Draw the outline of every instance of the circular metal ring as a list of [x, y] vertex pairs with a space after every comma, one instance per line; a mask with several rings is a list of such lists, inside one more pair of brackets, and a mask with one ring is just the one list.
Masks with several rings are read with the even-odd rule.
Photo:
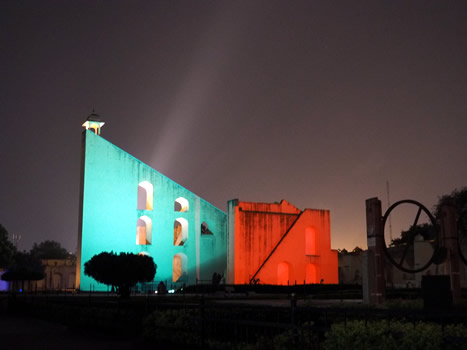
[[[400, 270], [409, 273], [415, 273], [420, 272], [428, 268], [433, 262], [433, 260], [439, 248], [439, 233], [437, 229], [436, 221], [434, 217], [427, 208], [417, 201], [408, 199], [399, 201], [391, 205], [387, 210], [382, 219], [382, 226], [384, 242], [384, 252], [389, 261]], [[413, 226], [416, 226], [419, 218], [422, 212], [426, 214], [431, 222], [434, 232], [434, 238], [432, 243], [433, 251], [432, 255], [425, 265], [418, 268], [406, 268], [403, 264], [408, 252], [409, 248], [414, 245], [414, 236], [409, 237], [409, 241], [406, 245], [402, 254], [402, 258], [397, 262], [390, 253], [391, 247], [386, 246], [385, 231], [385, 225], [389, 216], [394, 209], [401, 204], [411, 204], [418, 207], [417, 215], [416, 215]]]

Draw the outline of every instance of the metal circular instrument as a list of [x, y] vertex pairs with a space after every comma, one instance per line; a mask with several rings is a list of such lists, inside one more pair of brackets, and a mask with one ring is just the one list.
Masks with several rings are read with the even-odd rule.
[[[399, 269], [408, 273], [416, 273], [424, 270], [428, 268], [439, 253], [439, 234], [434, 216], [430, 212], [427, 208], [420, 203], [414, 200], [401, 200], [390, 206], [382, 218], [382, 224], [384, 240], [384, 251], [386, 256], [391, 263]], [[394, 244], [394, 239], [388, 247], [385, 227], [388, 219], [391, 214], [396, 208], [403, 204], [407, 204], [416, 206], [416, 214], [412, 225], [409, 230], [405, 231], [406, 235], [397, 240], [398, 244]], [[424, 246], [424, 258], [421, 262], [415, 263], [415, 251], [414, 247], [417, 242]], [[424, 235], [419, 234], [419, 221], [422, 214], [426, 215], [428, 219], [428, 223], [424, 225]]]

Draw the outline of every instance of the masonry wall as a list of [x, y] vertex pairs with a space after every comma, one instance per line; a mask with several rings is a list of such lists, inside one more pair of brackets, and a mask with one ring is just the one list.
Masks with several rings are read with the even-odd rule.
[[358, 253], [353, 253], [339, 254], [338, 258], [339, 278], [339, 283], [344, 284], [362, 284], [363, 269], [362, 271], [363, 256], [362, 252]]
[[242, 284], [249, 283], [254, 280], [264, 284], [323, 283], [338, 283], [337, 252], [330, 249], [330, 220], [329, 211], [308, 209], [301, 211], [286, 201], [274, 204], [243, 202], [236, 200], [229, 202], [229, 240], [231, 248], [229, 252], [228, 279], [229, 283]]

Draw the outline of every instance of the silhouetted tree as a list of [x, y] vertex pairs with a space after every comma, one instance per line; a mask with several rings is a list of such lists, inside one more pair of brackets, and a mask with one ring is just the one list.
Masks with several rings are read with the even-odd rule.
[[418, 235], [422, 236], [424, 240], [431, 240], [435, 238], [435, 232], [432, 225], [428, 223], [424, 223], [416, 226], [412, 226], [407, 230], [401, 232], [401, 236], [392, 240], [389, 246], [398, 246], [403, 244], [412, 243], [413, 239]]
[[352, 251], [351, 253], [355, 255], [358, 255], [364, 251], [363, 249], [358, 246], [356, 246]]
[[84, 273], [99, 282], [107, 285], [116, 287], [117, 291], [121, 297], [125, 298], [130, 296], [131, 290], [137, 283], [153, 281], [158, 266], [154, 263], [153, 258], [145, 255], [138, 255], [130, 253], [121, 253], [118, 255], [112, 252], [103, 252], [95, 255], [88, 261], [84, 265]]
[[5, 227], [3, 227], [0, 223], [0, 267], [6, 268], [11, 266], [13, 262], [14, 256], [16, 253], [16, 249], [14, 245], [9, 241], [8, 236], [8, 232]]
[[39, 259], [64, 259], [68, 258], [72, 256], [72, 254], [69, 254], [67, 250], [60, 245], [60, 243], [52, 240], [47, 240], [38, 244], [36, 244], [35, 242], [30, 252], [31, 254]]
[[433, 214], [436, 218], [440, 218], [440, 213], [442, 205], [451, 201], [453, 201], [456, 207], [457, 212], [459, 215], [462, 211], [467, 210], [467, 186], [462, 188], [453, 190], [450, 194], [439, 197], [438, 202], [433, 209]]
[[22, 281], [22, 287], [24, 290], [24, 281], [40, 280], [44, 278], [44, 269], [39, 259], [38, 259], [29, 253], [23, 252], [17, 252], [14, 257], [13, 262], [9, 267], [8, 271], [1, 276], [2, 280], [10, 282], [15, 282]]

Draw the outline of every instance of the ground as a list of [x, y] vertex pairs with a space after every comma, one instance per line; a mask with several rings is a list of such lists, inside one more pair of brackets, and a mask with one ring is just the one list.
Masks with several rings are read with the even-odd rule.
[[25, 349], [44, 350], [60, 350], [64, 349], [71, 350], [98, 350], [115, 350], [140, 349], [142, 344], [142, 340], [128, 338], [124, 338], [113, 335], [100, 334], [85, 330], [71, 330], [67, 327], [59, 324], [33, 318], [13, 316], [3, 313], [0, 316], [0, 348], [3, 350], [21, 350]]

